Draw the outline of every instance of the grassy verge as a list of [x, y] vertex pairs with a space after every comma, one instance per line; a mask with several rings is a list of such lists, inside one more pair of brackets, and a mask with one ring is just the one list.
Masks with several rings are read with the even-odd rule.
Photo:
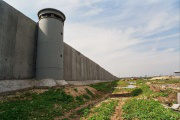
[[84, 114], [84, 117], [80, 119], [93, 120], [110, 120], [110, 118], [112, 114], [115, 110], [115, 108], [118, 104], [118, 100], [113, 100], [111, 99], [106, 102], [101, 103], [101, 105], [92, 109], [93, 110], [86, 110]]
[[0, 119], [3, 120], [30, 120], [34, 119], [43, 120], [47, 120], [52, 119], [56, 117], [63, 116], [64, 113], [68, 112], [73, 109], [78, 107], [83, 104], [90, 99], [91, 99], [88, 95], [84, 95], [78, 96], [74, 98], [73, 96], [69, 95], [66, 94], [63, 89], [51, 89], [41, 94], [37, 94], [33, 93], [34, 94], [27, 93], [17, 98], [6, 101], [2, 101], [0, 104]]
[[[145, 84], [150, 81], [144, 80], [135, 80], [137, 81], [131, 80], [133, 81], [124, 81], [118, 82], [120, 86], [121, 85], [122, 86], [128, 84], [128, 82], [136, 82], [136, 84], [137, 88], [130, 89], [128, 88], [115, 89], [113, 93], [117, 93], [123, 91], [127, 91], [125, 92], [131, 93], [132, 96], [135, 96], [140, 95], [137, 97], [144, 98], [148, 98], [146, 99], [152, 98], [156, 98], [160, 96], [165, 97], [167, 97], [170, 93], [174, 93], [173, 92], [171, 89], [167, 89], [162, 91], [162, 90], [159, 92], [153, 92], [148, 85]], [[168, 83], [172, 83], [172, 81], [168, 81]], [[167, 82], [166, 80], [165, 82]]]
[[126, 87], [128, 84], [128, 82], [120, 80], [120, 81], [117, 82], [117, 86], [120, 87]]
[[[137, 79], [136, 84], [138, 88], [134, 89], [131, 93], [134, 97], [127, 100], [125, 104], [123, 106], [123, 115], [124, 119], [129, 120], [135, 119], [146, 120], [179, 120], [180, 118], [180, 114], [171, 110], [172, 109], [167, 109], [162, 106], [160, 102], [153, 100], [156, 98], [162, 96], [162, 97], [166, 97], [173, 92], [172, 90], [168, 89], [158, 92], [156, 92], [152, 91], [148, 85], [146, 85], [147, 82], [158, 83], [154, 81], [138, 80]], [[176, 83], [177, 81], [172, 80], [167, 81], [166, 80], [162, 81], [157, 81], [165, 84], [166, 83]]]
[[109, 82], [99, 83], [95, 84], [91, 84], [90, 87], [92, 87], [101, 92], [106, 93], [110, 92], [114, 90], [114, 87], [118, 86], [117, 85], [117, 81], [118, 83], [117, 79], [116, 81]]
[[135, 119], [148, 120], [179, 120], [180, 118], [180, 114], [173, 111], [169, 109], [164, 108], [159, 102], [155, 101], [152, 99], [148, 100], [142, 99], [131, 99], [125, 102], [127, 103], [124, 105], [123, 106], [123, 110], [124, 114], [123, 115], [124, 119], [129, 120]]

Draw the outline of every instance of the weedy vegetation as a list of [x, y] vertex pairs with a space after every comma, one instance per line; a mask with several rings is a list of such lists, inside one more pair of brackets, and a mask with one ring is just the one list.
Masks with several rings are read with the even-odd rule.
[[142, 89], [138, 88], [136, 89], [135, 89], [130, 93], [132, 97], [133, 96], [137, 96], [141, 94], [142, 94], [143, 90], [142, 92]]
[[114, 100], [110, 99], [105, 102], [102, 102], [100, 105], [100, 106], [94, 108], [89, 111], [85, 112], [84, 116], [85, 117], [80, 119], [92, 120], [110, 120], [112, 113], [114, 113], [115, 109], [115, 108], [118, 104], [118, 100]]
[[84, 94], [83, 97], [87, 100], [91, 99], [90, 98], [88, 95]]
[[78, 92], [77, 88], [72, 89], [76, 92]]
[[117, 85], [118, 80], [110, 82], [99, 83], [95, 84], [91, 84], [90, 87], [92, 87], [96, 89], [96, 90], [104, 93], [108, 93], [114, 90], [114, 87], [118, 86]]
[[86, 91], [93, 99], [94, 95], [88, 88], [85, 88]]
[[162, 106], [159, 102], [155, 101], [152, 99], [139, 99], [133, 98], [135, 99], [129, 99], [123, 106], [123, 116], [125, 120], [139, 119], [140, 120], [179, 120], [180, 118], [180, 114], [175, 112], [170, 109], [167, 109]]
[[[173, 91], [171, 89], [161, 90], [160, 92], [156, 92], [152, 91], [148, 85], [146, 85], [146, 82], [150, 82], [154, 83], [154, 81], [138, 80], [136, 82], [138, 88], [134, 89], [131, 93], [132, 97], [133, 95], [134, 97], [128, 99], [123, 106], [123, 116], [125, 120], [139, 119], [140, 120], [179, 120], [180, 118], [180, 114], [170, 109], [165, 108], [160, 102], [153, 100], [159, 96], [166, 97]], [[167, 81], [163, 80], [165, 81], [159, 81], [162, 83], [174, 83], [178, 82], [175, 80], [171, 81]]]
[[[85, 103], [84, 100], [85, 97], [87, 100], [91, 98], [86, 95], [83, 95], [75, 97], [75, 98], [72, 96], [65, 93], [63, 89], [49, 89], [49, 90], [43, 93], [39, 94], [34, 94], [36, 93], [31, 94], [27, 93], [13, 100], [4, 101], [0, 103], [0, 119], [3, 120], [30, 120], [34, 119], [43, 120], [47, 119], [48, 120], [56, 117], [63, 116], [63, 114], [70, 111], [71, 110], [76, 108]], [[22, 99], [17, 99], [19, 98], [24, 98]]]
[[82, 116], [80, 117], [85, 117], [89, 114], [90, 110], [90, 106], [86, 106], [88, 107], [85, 107], [77, 111], [77, 114], [80, 115]]

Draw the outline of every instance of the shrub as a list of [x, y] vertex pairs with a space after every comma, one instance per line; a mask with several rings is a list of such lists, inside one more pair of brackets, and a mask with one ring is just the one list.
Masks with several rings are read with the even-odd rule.
[[77, 88], [72, 89], [76, 92], [78, 92]]
[[87, 100], [91, 99], [90, 98], [88, 95], [84, 94], [83, 97]]
[[131, 93], [132, 96], [137, 96], [141, 94], [143, 92], [142, 89], [138, 88], [136, 89], [134, 89]]
[[82, 103], [84, 102], [83, 97], [84, 96], [76, 96], [76, 100], [79, 102], [83, 102]]
[[118, 80], [110, 82], [99, 83], [95, 84], [91, 84], [90, 87], [92, 87], [99, 91], [106, 93], [113, 91], [115, 86], [117, 86], [117, 84]]

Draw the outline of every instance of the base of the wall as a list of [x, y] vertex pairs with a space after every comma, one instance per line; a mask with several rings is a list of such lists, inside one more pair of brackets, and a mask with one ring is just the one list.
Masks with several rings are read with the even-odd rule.
[[86, 85], [98, 83], [103, 82], [110, 82], [115, 80], [87, 80], [85, 81], [67, 81], [68, 84], [77, 85]]
[[71, 81], [59, 80], [49, 79], [37, 80], [33, 79], [29, 79], [27, 80], [0, 80], [0, 94], [5, 93], [16, 91], [27, 89], [36, 88], [46, 88], [58, 86], [73, 85], [85, 85], [97, 83], [104, 82], [108, 82], [113, 81], [115, 80], [94, 80], [78, 81]]
[[45, 87], [61, 86], [67, 85], [68, 83], [64, 80], [59, 80], [49, 79], [39, 80], [30, 79], [26, 80], [0, 80], [0, 93], [10, 92], [20, 90], [32, 88]]

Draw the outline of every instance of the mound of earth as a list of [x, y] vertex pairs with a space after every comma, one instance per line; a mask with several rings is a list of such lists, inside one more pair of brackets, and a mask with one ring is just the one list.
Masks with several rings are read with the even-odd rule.
[[88, 94], [87, 91], [88, 90], [90, 90], [94, 95], [98, 94], [98, 91], [95, 89], [91, 87], [87, 86], [71, 86], [73, 87], [69, 87], [65, 88], [66, 95], [67, 94], [69, 94], [73, 96], [74, 97], [86, 94]]
[[[5, 95], [1, 96], [0, 97], [0, 101], [7, 100], [11, 100], [22, 99], [26, 99], [26, 97], [19, 97], [22, 96], [25, 94], [33, 94], [33, 93], [37, 94], [41, 94], [49, 90], [51, 88], [44, 88], [42, 89], [34, 89], [26, 90], [15, 92], [11, 94], [8, 95], [8, 94], [4, 96]], [[86, 94], [88, 94], [87, 91], [89, 91], [93, 93], [94, 95], [99, 94], [97, 90], [91, 87], [87, 86], [66, 86], [68, 87], [64, 87], [64, 90], [66, 94], [69, 94], [73, 96], [74, 97]], [[61, 88], [63, 87], [56, 87], [58, 88], [54, 88], [57, 89]]]

